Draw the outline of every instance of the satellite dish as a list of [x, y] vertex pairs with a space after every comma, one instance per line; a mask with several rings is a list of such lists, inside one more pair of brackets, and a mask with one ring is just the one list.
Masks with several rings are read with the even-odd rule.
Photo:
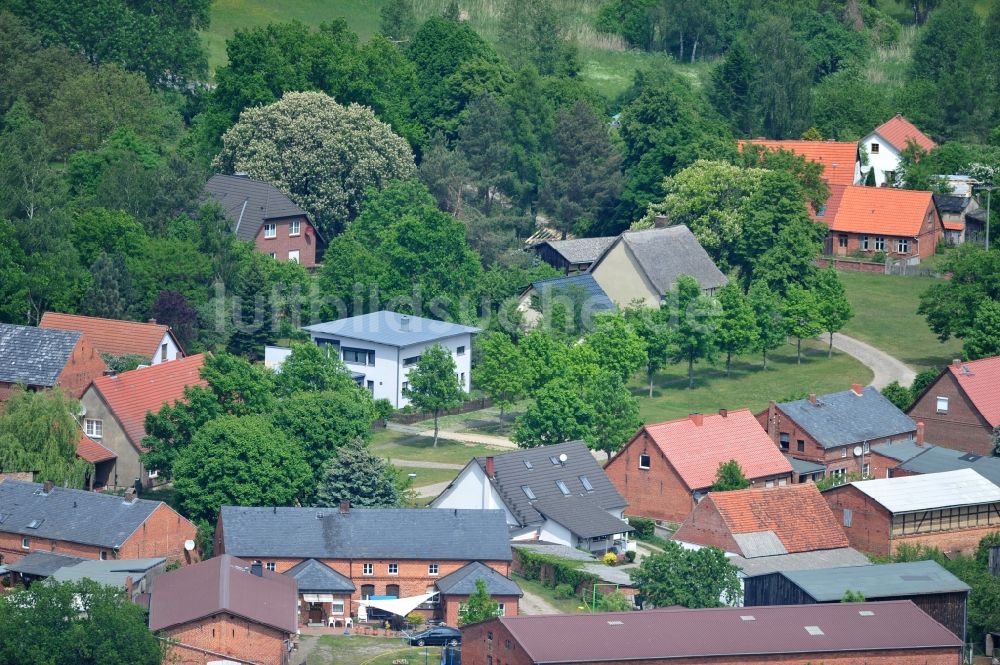
[[565, 453], [561, 453], [558, 458], [561, 463], [565, 463], [568, 459], [568, 457]]
[[857, 457], [861, 456], [863, 452], [863, 448], [860, 446], [855, 446], [853, 450], [853, 454], [856, 458]]
[[195, 548], [195, 541], [190, 539], [186, 540], [185, 539], [184, 546], [185, 550], [190, 552], [194, 550]]

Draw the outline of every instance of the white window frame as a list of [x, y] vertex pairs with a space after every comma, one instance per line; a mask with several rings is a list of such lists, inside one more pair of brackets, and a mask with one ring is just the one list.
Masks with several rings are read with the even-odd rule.
[[874, 248], [876, 252], [885, 251], [885, 247], [886, 245], [884, 236], [875, 236], [874, 241]]
[[96, 439], [101, 439], [103, 436], [103, 421], [100, 419], [85, 419], [85, 432], [88, 437]]
[[276, 252], [271, 252], [267, 254], [269, 255], [269, 257], [276, 260], [277, 259], [277, 255]]
[[505, 616], [505, 603], [501, 602], [497, 603], [498, 607], [496, 616], [501, 617]]
[[853, 509], [844, 508], [842, 518], [843, 516], [842, 522], [844, 527], [849, 528], [852, 526], [853, 520]]
[[936, 412], [939, 414], [948, 414], [949, 410], [949, 397], [945, 396], [936, 396]]
[[147, 478], [150, 479], [154, 479], [158, 478], [159, 474], [159, 471], [155, 470], [149, 471], [151, 470], [147, 470]]
[[841, 450], [841, 458], [845, 458], [848, 456], [848, 452], [847, 447], [843, 447]]
[[167, 360], [168, 352], [168, 344], [164, 342], [161, 346], [160, 350], [161, 362]]
[[265, 223], [263, 227], [264, 231], [264, 238], [269, 239], [276, 238], [277, 224], [272, 222], [270, 223]]
[[299, 236], [301, 233], [301, 224], [300, 220], [291, 220], [289, 223], [289, 236]]
[[462, 346], [458, 346], [456, 351], [456, 355], [460, 356], [464, 356], [466, 352], [466, 348], [463, 344]]
[[862, 467], [862, 478], [865, 479], [871, 477], [870, 463], [864, 463]]
[[909, 238], [899, 238], [897, 240], [896, 247], [897, 253], [909, 253]]
[[841, 248], [848, 248], [848, 234], [838, 233], [838, 246]]
[[108, 552], [105, 550], [101, 550], [99, 556], [100, 560], [108, 560]]
[[268, 571], [272, 572], [276, 572], [276, 566], [275, 562], [271, 561], [270, 561], [265, 564], [265, 569]]
[[331, 601], [331, 606], [330, 613], [337, 615], [343, 615], [345, 610], [345, 601], [342, 599]]
[[387, 574], [391, 576], [398, 576], [399, 572], [398, 571], [398, 563], [392, 562], [387, 565]]
[[21, 545], [22, 549], [30, 549], [30, 538], [26, 537], [22, 537], [22, 540]]
[[298, 264], [301, 263], [300, 254], [300, 250], [297, 249], [293, 250], [289, 250], [288, 255], [288, 261]]
[[863, 251], [868, 251], [870, 248], [870, 236], [866, 235], [862, 235], [860, 238], [860, 249]]
[[363, 563], [363, 569], [362, 574], [365, 576], [370, 576], [374, 575], [374, 568], [373, 563]]
[[[638, 463], [638, 468], [641, 469], [646, 470], [650, 469], [651, 463], [651, 456], [647, 453], [640, 453]], [[646, 459], [646, 465], [643, 465], [643, 460], [644, 456]]]
[[429, 563], [428, 566], [428, 575], [433, 576], [439, 576], [439, 564], [435, 563]]

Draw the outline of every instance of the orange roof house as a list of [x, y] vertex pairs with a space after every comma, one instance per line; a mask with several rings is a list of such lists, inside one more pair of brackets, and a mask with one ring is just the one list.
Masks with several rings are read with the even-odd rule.
[[115, 453], [81, 432], [76, 446], [76, 456], [95, 466], [94, 470], [89, 476], [88, 481], [89, 489], [101, 488], [107, 484], [107, 479], [113, 468], [113, 462], [118, 457]]
[[760, 146], [773, 151], [786, 150], [823, 165], [823, 178], [828, 185], [853, 185], [859, 181], [858, 152], [857, 144], [846, 142], [824, 141], [752, 139], [738, 142], [741, 150], [747, 144]]
[[874, 171], [874, 181], [877, 186], [895, 186], [896, 177], [899, 171], [901, 156], [911, 140], [924, 150], [930, 151], [937, 147], [936, 143], [898, 113], [897, 115], [876, 128], [860, 141], [860, 146], [865, 153], [868, 167], [865, 171], [866, 178], [869, 171]]
[[147, 323], [50, 312], [45, 312], [38, 326], [42, 328], [76, 331], [83, 332], [99, 353], [114, 355], [139, 355], [149, 359], [149, 364], [155, 364], [169, 360], [173, 360], [184, 355], [180, 345], [168, 326], [159, 324], [152, 320]]
[[1000, 426], [1000, 355], [973, 361], [964, 362], [955, 360], [921, 393], [907, 412], [910, 417], [925, 424], [925, 436], [927, 440], [939, 445], [979, 455], [990, 456], [993, 450], [993, 430]]
[[908, 143], [912, 140], [916, 142], [918, 146], [925, 150], [930, 151], [937, 147], [936, 143], [900, 114], [896, 114], [893, 118], [874, 129], [873, 133], [883, 138], [885, 142], [900, 152], [906, 149]]
[[714, 483], [719, 465], [735, 459], [752, 485], [766, 487], [787, 484], [793, 468], [747, 408], [731, 411], [724, 410], [712, 415], [693, 414], [686, 418], [645, 426], [632, 439], [605, 467], [605, 471], [618, 490], [628, 500], [630, 514], [680, 523]]
[[147, 412], [158, 412], [162, 407], [183, 399], [185, 387], [207, 385], [200, 375], [205, 355], [199, 354], [178, 360], [96, 379], [81, 399], [82, 408], [85, 412], [82, 418], [85, 434], [116, 455], [115, 463], [107, 479], [107, 485], [114, 487], [131, 487], [137, 479], [147, 486], [156, 475], [150, 475], [141, 464], [140, 454], [148, 450], [141, 445], [146, 433], [144, 425]]
[[907, 190], [883, 187], [852, 186], [836, 190], [829, 201], [824, 215], [816, 218], [828, 224], [830, 231], [828, 253], [845, 255], [860, 251], [869, 255], [883, 251], [890, 256], [927, 258], [933, 254], [939, 240], [943, 235], [943, 228], [931, 192]]
[[705, 546], [714, 546], [745, 558], [750, 558], [845, 548], [849, 546], [847, 536], [827, 502], [813, 483], [804, 483], [769, 489], [757, 488], [725, 492], [711, 492], [695, 508], [674, 535], [673, 539]]

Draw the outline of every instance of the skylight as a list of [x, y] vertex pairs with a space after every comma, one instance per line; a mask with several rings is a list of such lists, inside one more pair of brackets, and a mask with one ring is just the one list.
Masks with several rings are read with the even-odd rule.
[[755, 616], [751, 615], [741, 615], [740, 617], [742, 621], [756, 621]]
[[556, 481], [557, 486], [563, 495], [569, 495], [570, 491], [565, 482], [561, 480]]
[[522, 485], [521, 488], [524, 493], [529, 500], [535, 500], [536, 496], [532, 490], [529, 485]]
[[524, 466], [528, 469], [532, 469], [533, 465], [531, 461], [527, 459], [523, 459]]
[[553, 465], [558, 465], [561, 463], [560, 462], [557, 456], [550, 456], [550, 460]]
[[865, 617], [871, 616], [875, 616], [875, 612], [870, 610], [859, 610], [859, 615]]
[[623, 625], [623, 622], [618, 620], [611, 620], [606, 622], [611, 626], [616, 626]]
[[804, 626], [805, 629], [809, 635], [816, 636], [820, 636], [825, 634], [819, 626]]
[[579, 478], [585, 490], [589, 492], [594, 490], [594, 488], [587, 476], [583, 475], [578, 477]]
[[27, 528], [36, 529], [44, 522], [44, 519], [33, 519], [27, 526]]

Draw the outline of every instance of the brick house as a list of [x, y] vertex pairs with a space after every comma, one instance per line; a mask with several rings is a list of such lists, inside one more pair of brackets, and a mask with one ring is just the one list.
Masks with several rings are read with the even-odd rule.
[[810, 395], [805, 399], [779, 403], [771, 402], [768, 409], [757, 414], [757, 420], [780, 450], [794, 458], [824, 465], [827, 475], [846, 480], [847, 475], [871, 476], [870, 447], [877, 444], [914, 439], [917, 424], [871, 386], [863, 388], [855, 383], [850, 390], [820, 396]]
[[5, 324], [0, 323], [0, 402], [6, 400], [13, 388], [20, 384], [31, 390], [38, 390], [59, 387], [75, 399], [79, 399], [94, 378], [99, 377], [108, 369], [97, 350], [80, 331], [52, 330], [34, 327]]
[[946, 553], [973, 553], [982, 537], [1000, 528], [1000, 488], [971, 469], [962, 470], [904, 477], [853, 482], [826, 490], [823, 494], [840, 520], [852, 546], [866, 552], [882, 556], [894, 554], [901, 544], [935, 547]]
[[0, 484], [0, 558], [2, 564], [12, 563], [33, 552], [57, 553], [86, 559], [131, 559], [164, 557], [171, 561], [191, 561], [195, 553], [186, 549], [186, 542], [196, 539], [196, 526], [163, 502], [135, 498], [134, 492], [127, 492], [125, 497], [56, 487], [49, 483], [41, 484], [7, 480]]
[[145, 488], [155, 484], [158, 473], [149, 472], [142, 463], [141, 454], [148, 451], [142, 444], [145, 433], [145, 419], [148, 412], [157, 412], [164, 406], [183, 399], [185, 387], [207, 385], [200, 375], [205, 356], [199, 354], [177, 360], [117, 374], [97, 377], [81, 398], [81, 422], [86, 436], [114, 454], [115, 458], [108, 469], [100, 469], [103, 476], [98, 479], [110, 487], [132, 487], [138, 480]]
[[519, 599], [524, 595], [519, 586], [507, 576], [502, 574], [478, 561], [474, 561], [460, 569], [438, 580], [435, 584], [441, 598], [441, 617], [447, 625], [457, 626], [459, 618], [470, 596], [476, 592], [476, 582], [481, 579], [493, 601], [499, 603], [499, 616], [517, 616]]
[[545, 664], [582, 665], [592, 663], [650, 665], [685, 665], [802, 664], [811, 663], [865, 665], [957, 665], [961, 659], [962, 641], [908, 600], [878, 603], [839, 603], [772, 607], [695, 609], [671, 608], [639, 612], [543, 615], [499, 618], [463, 627], [463, 665], [541, 665]]
[[258, 566], [224, 554], [200, 563], [165, 573], [154, 580], [150, 601], [149, 628], [170, 640], [166, 662], [182, 665], [199, 665], [234, 661], [264, 665], [287, 665], [298, 628], [296, 617], [297, 591], [294, 578], [263, 570]]
[[[346, 503], [339, 508], [222, 507], [216, 530], [215, 551], [262, 563], [267, 570], [285, 574], [310, 558], [329, 568], [354, 586], [342, 610], [336, 601], [348, 597], [348, 585], [343, 583], [335, 598], [323, 598], [307, 601], [311, 606], [300, 610], [300, 616], [340, 619], [356, 614], [363, 601], [411, 599], [436, 593], [436, 583], [476, 560], [505, 577], [509, 576], [512, 556], [506, 520], [502, 510], [444, 510], [355, 508]], [[415, 609], [429, 618], [443, 618], [442, 598], [439, 594], [418, 603]], [[514, 601], [505, 610], [516, 615], [517, 605]], [[377, 608], [370, 614], [379, 615]]]
[[735, 459], [752, 486], [767, 487], [788, 484], [792, 473], [791, 465], [770, 440], [748, 409], [724, 410], [712, 415], [693, 414], [685, 418], [645, 426], [605, 465], [605, 472], [629, 505], [628, 514], [681, 523], [713, 485], [720, 464]]
[[911, 259], [914, 263], [934, 255], [938, 243], [944, 236], [944, 228], [930, 192], [898, 189], [857, 186], [832, 186], [830, 196], [825, 206], [814, 213], [813, 218], [826, 224], [829, 229], [824, 251], [828, 255], [845, 256], [857, 253], [870, 257], [881, 252], [890, 258]]
[[146, 323], [50, 312], [45, 312], [39, 323], [39, 328], [75, 331], [82, 332], [99, 353], [115, 356], [136, 355], [149, 359], [143, 364], [153, 365], [183, 357], [184, 353], [178, 341], [167, 325], [157, 324], [154, 319]]
[[992, 455], [993, 448], [993, 432], [1000, 424], [1000, 356], [965, 362], [955, 360], [919, 395], [907, 412], [910, 416], [925, 423], [927, 439], [939, 445], [984, 456]]
[[239, 239], [253, 242], [257, 250], [278, 260], [297, 262], [310, 269], [315, 268], [319, 260], [323, 241], [307, 213], [271, 183], [251, 179], [245, 175], [217, 175], [211, 177], [205, 187], [205, 195], [223, 208], [233, 224], [233, 232]]

